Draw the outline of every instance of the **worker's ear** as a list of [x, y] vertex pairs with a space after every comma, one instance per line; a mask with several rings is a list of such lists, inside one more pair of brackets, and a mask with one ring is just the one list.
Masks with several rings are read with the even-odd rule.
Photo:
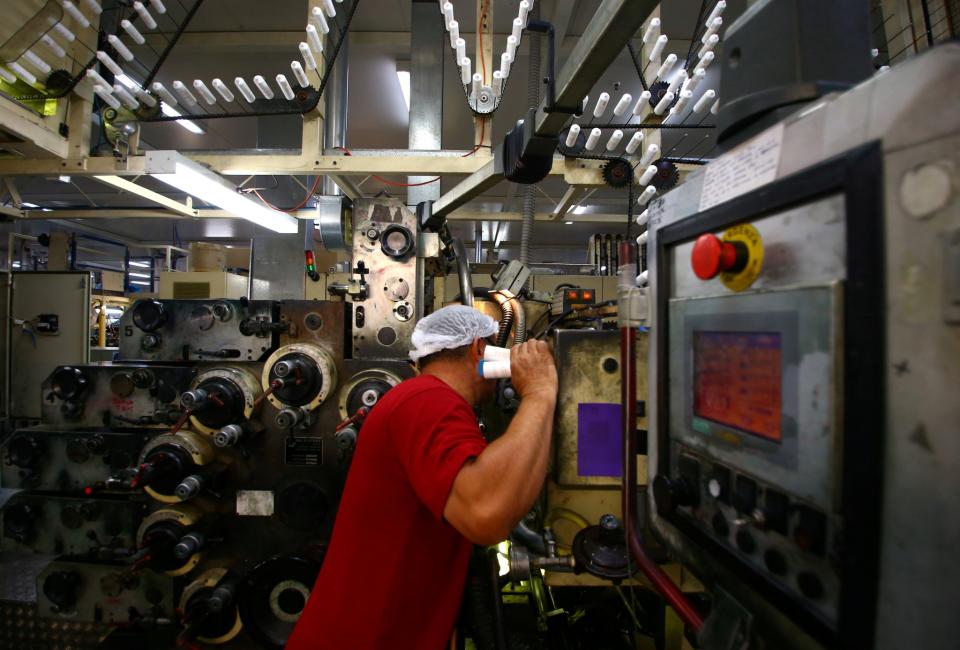
[[474, 361], [478, 362], [483, 359], [484, 354], [487, 343], [482, 339], [475, 339], [471, 347], [471, 351], [474, 357]]

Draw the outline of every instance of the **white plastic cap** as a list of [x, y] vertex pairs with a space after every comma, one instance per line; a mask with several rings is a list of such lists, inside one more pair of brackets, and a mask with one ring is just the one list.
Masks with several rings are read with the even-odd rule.
[[453, 349], [471, 344], [474, 340], [486, 338], [497, 333], [499, 329], [497, 322], [492, 318], [471, 307], [460, 305], [453, 305], [445, 307], [422, 319], [416, 324], [411, 340], [414, 347], [410, 352], [410, 358], [414, 361], [443, 350]]

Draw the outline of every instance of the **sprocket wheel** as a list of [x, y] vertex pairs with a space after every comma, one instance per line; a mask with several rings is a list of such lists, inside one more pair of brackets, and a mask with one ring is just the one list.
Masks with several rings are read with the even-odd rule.
[[651, 185], [657, 188], [658, 193], [662, 194], [676, 186], [679, 180], [679, 172], [676, 164], [668, 160], [659, 159], [654, 164], [657, 168], [657, 172], [651, 181]]
[[625, 187], [633, 180], [633, 168], [629, 162], [620, 158], [608, 161], [604, 166], [602, 170], [602, 174], [605, 181], [609, 186], [617, 189]]

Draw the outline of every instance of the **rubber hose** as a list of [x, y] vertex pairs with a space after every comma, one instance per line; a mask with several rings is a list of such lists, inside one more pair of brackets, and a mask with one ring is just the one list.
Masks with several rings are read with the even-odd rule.
[[525, 547], [534, 554], [543, 556], [547, 553], [544, 541], [543, 536], [537, 533], [530, 528], [521, 520], [513, 529], [510, 536], [517, 543]]
[[472, 279], [470, 272], [469, 262], [464, 244], [458, 237], [451, 240], [451, 245], [457, 265], [460, 293], [462, 300], [462, 304], [470, 307], [474, 306], [473, 299]]
[[471, 557], [464, 601], [468, 612], [468, 620], [472, 637], [478, 650], [508, 650], [500, 596], [498, 563], [496, 559], [496, 550], [475, 547]]

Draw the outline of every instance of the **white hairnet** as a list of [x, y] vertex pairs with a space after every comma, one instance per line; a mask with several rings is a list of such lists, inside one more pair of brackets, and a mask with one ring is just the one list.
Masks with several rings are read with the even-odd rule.
[[488, 337], [497, 333], [499, 328], [497, 322], [492, 318], [471, 307], [460, 305], [453, 305], [445, 307], [422, 319], [416, 324], [411, 340], [414, 347], [410, 353], [410, 358], [414, 361], [443, 350], [457, 348], [471, 344], [474, 340]]

